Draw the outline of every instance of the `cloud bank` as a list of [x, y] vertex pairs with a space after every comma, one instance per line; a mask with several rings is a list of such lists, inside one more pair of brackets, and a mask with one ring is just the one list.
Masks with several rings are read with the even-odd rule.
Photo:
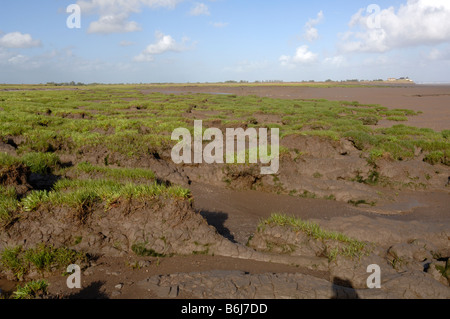
[[[446, 0], [408, 0], [406, 4], [401, 5], [397, 11], [392, 7], [382, 10], [379, 13], [368, 14], [363, 8], [353, 16], [349, 24], [351, 29], [359, 29], [356, 31], [349, 31], [341, 35], [342, 42], [339, 49], [344, 52], [379, 52], [383, 53], [400, 48], [413, 47], [423, 45], [434, 45], [450, 41], [450, 1]], [[378, 14], [379, 28], [373, 24], [374, 14]]]
[[76, 2], [80, 7], [82, 12], [88, 14], [97, 14], [100, 16], [98, 20], [91, 23], [88, 29], [88, 33], [98, 33], [102, 34], [121, 33], [140, 31], [142, 29], [137, 22], [129, 20], [131, 14], [141, 12], [143, 8], [149, 8], [153, 9], [160, 8], [166, 8], [171, 9], [184, 0], [80, 0]]

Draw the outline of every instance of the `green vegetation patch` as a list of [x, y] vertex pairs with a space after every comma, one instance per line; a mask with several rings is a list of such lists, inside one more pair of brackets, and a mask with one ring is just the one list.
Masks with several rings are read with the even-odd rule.
[[19, 286], [15, 292], [13, 292], [12, 299], [34, 299], [42, 295], [46, 295], [49, 284], [46, 280], [39, 280], [35, 281], [32, 281], [28, 283], [27, 283], [23, 286]]
[[25, 154], [22, 158], [22, 162], [30, 168], [31, 172], [41, 174], [48, 174], [55, 170], [61, 166], [61, 162], [59, 158], [56, 154], [52, 153], [39, 153], [32, 152]]
[[136, 168], [118, 168], [104, 167], [96, 166], [86, 162], [82, 162], [77, 165], [76, 170], [82, 172], [93, 175], [101, 175], [108, 178], [121, 179], [140, 179], [155, 180], [156, 176], [154, 172], [150, 170], [146, 169]]
[[147, 248], [147, 243], [134, 243], [131, 248], [134, 253], [138, 256], [145, 257], [164, 257], [167, 255], [158, 253], [155, 250]]
[[2, 152], [0, 152], [0, 167], [7, 168], [20, 164], [22, 161], [19, 159], [6, 153]]
[[0, 227], [7, 225], [12, 219], [14, 214], [19, 206], [19, 200], [18, 202], [16, 191], [14, 187], [6, 187], [0, 184]]
[[96, 203], [105, 203], [105, 209], [107, 209], [113, 204], [119, 202], [123, 199], [128, 200], [132, 198], [141, 199], [156, 199], [163, 197], [187, 199], [191, 197], [190, 190], [177, 186], [168, 186], [156, 183], [150, 184], [122, 183], [117, 181], [104, 179], [92, 180], [75, 180], [63, 179], [56, 182], [51, 191], [35, 191], [31, 193], [21, 201], [24, 212], [30, 212], [36, 210], [42, 205], [48, 204], [56, 206], [64, 206], [83, 211]]
[[[362, 104], [357, 101], [329, 101], [321, 99], [307, 99], [287, 100], [249, 96], [201, 94], [185, 94], [181, 95], [157, 93], [147, 94], [142, 93], [149, 87], [144, 85], [86, 85], [67, 91], [45, 91], [39, 90], [2, 92], [0, 119], [0, 138], [4, 141], [12, 137], [21, 136], [23, 141], [18, 147], [19, 153], [33, 152], [38, 153], [69, 152], [73, 154], [84, 148], [100, 147], [132, 157], [145, 155], [162, 154], [177, 142], [171, 140], [171, 134], [175, 128], [184, 127], [193, 131], [193, 119], [201, 119], [211, 124], [219, 118], [222, 127], [280, 127], [282, 137], [294, 134], [310, 136], [320, 136], [336, 140], [347, 137], [362, 151], [370, 153], [375, 150], [396, 160], [412, 158], [416, 155], [415, 149], [421, 149], [427, 162], [449, 164], [450, 150], [449, 131], [438, 132], [401, 125], [395, 125], [390, 128], [379, 128], [375, 125], [381, 120], [387, 120], [395, 124], [403, 122], [418, 114], [412, 110], [400, 109], [390, 110], [379, 105]], [[46, 170], [44, 166], [32, 164], [33, 168], [41, 172]], [[51, 168], [55, 163], [51, 159], [41, 158]], [[166, 86], [160, 85], [155, 86], [164, 90]], [[334, 85], [329, 83], [315, 85]]]
[[296, 232], [302, 232], [314, 239], [322, 241], [325, 244], [330, 241], [341, 243], [338, 247], [327, 249], [326, 255], [330, 260], [334, 260], [339, 255], [352, 258], [354, 257], [359, 258], [365, 255], [369, 255], [371, 251], [369, 244], [349, 237], [341, 233], [328, 231], [323, 229], [318, 225], [314, 223], [302, 220], [298, 218], [292, 217], [282, 214], [272, 214], [269, 218], [261, 222], [258, 227], [258, 230], [262, 230], [267, 226], [275, 226], [288, 227]]
[[15, 157], [10, 155], [6, 153], [0, 153], [0, 168], [7, 170], [12, 167], [18, 165], [22, 164], [30, 168], [31, 173], [43, 174], [43, 175], [52, 173], [55, 170], [61, 168], [61, 163], [60, 159], [55, 153], [30, 152], [25, 154], [21, 157]]
[[41, 244], [26, 250], [21, 246], [6, 248], [0, 254], [0, 269], [11, 271], [17, 279], [21, 279], [34, 268], [41, 273], [53, 271], [55, 269], [62, 269], [80, 260], [86, 260], [87, 256], [83, 253], [73, 251], [67, 248], [57, 248], [43, 244]]

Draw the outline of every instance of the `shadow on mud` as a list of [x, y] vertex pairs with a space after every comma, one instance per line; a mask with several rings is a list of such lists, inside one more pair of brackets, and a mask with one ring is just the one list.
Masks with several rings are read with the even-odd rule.
[[229, 240], [234, 243], [237, 243], [234, 237], [231, 233], [229, 229], [224, 226], [225, 222], [228, 218], [228, 214], [227, 213], [219, 212], [212, 212], [205, 210], [201, 210], [197, 212], [207, 221], [208, 225], [212, 226], [216, 229], [218, 233]]
[[68, 299], [108, 299], [108, 298], [107, 294], [103, 291], [102, 292], [102, 288], [105, 283], [106, 282], [100, 281], [95, 281], [85, 288], [84, 288], [79, 291], [68, 296]]
[[349, 280], [342, 279], [338, 277], [334, 277], [333, 280], [332, 290], [333, 292], [333, 297], [330, 299], [360, 299], [356, 291]]

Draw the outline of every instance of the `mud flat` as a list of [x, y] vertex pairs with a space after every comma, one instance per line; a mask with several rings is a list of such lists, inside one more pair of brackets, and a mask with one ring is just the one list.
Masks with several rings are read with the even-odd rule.
[[[32, 213], [21, 215], [2, 232], [0, 247], [20, 246], [24, 249], [31, 249], [41, 243], [88, 252], [91, 257], [88, 262], [83, 262], [83, 290], [75, 293], [67, 288], [64, 280], [49, 273], [44, 276], [51, 282], [50, 296], [61, 298], [269, 298], [450, 298], [448, 281], [439, 270], [448, 268], [449, 240], [448, 192], [399, 192], [398, 200], [379, 207], [357, 207], [338, 201], [297, 197], [254, 190], [235, 190], [222, 186], [190, 181], [191, 199], [165, 199], [120, 201], [108, 210], [101, 202], [90, 207], [87, 215], [80, 219], [79, 212], [60, 206], [44, 205]], [[342, 246], [345, 241], [315, 238], [287, 224], [261, 226], [262, 221], [270, 219], [273, 212], [280, 212], [315, 223], [324, 230], [342, 234], [371, 249], [353, 256], [339, 255], [347, 249]], [[8, 174], [5, 182], [26, 193], [29, 186], [29, 173], [22, 168]], [[378, 264], [382, 270], [382, 289], [367, 290], [367, 265]], [[24, 276], [27, 280], [41, 278], [43, 273], [32, 271]], [[11, 289], [11, 281], [2, 281], [3, 290]], [[13, 272], [5, 272], [6, 279], [15, 279]]]
[[[422, 108], [419, 98], [449, 99], [438, 87], [370, 88], [228, 87], [175, 87], [166, 89], [168, 94], [150, 94], [155, 88], [126, 88], [125, 92], [72, 92], [76, 107], [61, 111], [47, 106], [31, 108], [32, 120], [38, 121], [32, 130], [47, 129], [58, 123], [68, 123], [70, 130], [80, 125], [82, 129], [66, 141], [51, 133], [44, 142], [12, 130], [0, 140], [1, 161], [0, 176], [1, 213], [0, 250], [0, 289], [8, 296], [17, 286], [33, 280], [46, 279], [49, 284], [47, 293], [37, 296], [44, 298], [222, 298], [329, 299], [378, 298], [382, 299], [449, 298], [450, 215], [448, 210], [450, 169], [444, 153], [433, 165], [418, 147], [409, 159], [396, 160], [384, 154], [374, 160], [350, 138], [332, 138], [311, 134], [294, 134], [283, 137], [280, 144], [284, 147], [278, 175], [261, 175], [259, 165], [173, 164], [168, 145], [155, 143], [140, 150], [136, 137], [146, 138], [157, 128], [143, 125], [138, 119], [148, 116], [152, 121], [171, 111], [158, 125], [163, 126], [176, 114], [181, 120], [204, 119], [206, 127], [225, 126], [219, 119], [207, 120], [221, 114], [208, 108], [215, 103], [213, 96], [188, 97], [187, 108], [174, 92], [210, 92], [243, 95], [275, 95], [280, 98], [358, 100], [368, 103], [382, 103], [376, 98], [398, 97], [397, 104], [382, 104], [388, 107]], [[63, 274], [68, 260], [81, 266], [82, 290], [68, 290]], [[368, 289], [368, 265], [378, 265], [381, 272], [379, 289]], [[258, 113], [252, 122], [275, 124], [277, 115]], [[116, 116], [121, 126], [104, 122], [103, 115]], [[94, 144], [80, 145], [75, 142], [91, 137]], [[439, 117], [443, 127], [442, 117], [424, 109], [422, 115]], [[235, 126], [246, 127], [249, 123], [238, 118]], [[86, 136], [80, 134], [88, 125], [91, 129]], [[408, 119], [426, 122], [419, 115]], [[33, 148], [42, 145], [47, 148], [40, 152]], [[56, 94], [62, 105], [66, 99]], [[148, 102], [149, 95], [158, 101]], [[443, 137], [438, 146], [447, 143]]]
[[[357, 101], [361, 103], [378, 104], [392, 109], [397, 108], [404, 108], [409, 109], [423, 113], [417, 117], [411, 118], [405, 124], [417, 127], [426, 128], [431, 128], [439, 131], [449, 129], [450, 117], [450, 86], [443, 85], [439, 86], [431, 85], [407, 85], [403, 86], [393, 85], [389, 87], [382, 86], [364, 87], [339, 87], [319, 88], [315, 87], [275, 86], [216, 86], [212, 85], [204, 86], [183, 86], [179, 86], [159, 88], [146, 88], [143, 93], [160, 92], [166, 92], [170, 94], [193, 93], [234, 94], [243, 96], [254, 95], [265, 97], [287, 99], [323, 99], [337, 101]], [[380, 125], [388, 126], [389, 122], [382, 122]]]

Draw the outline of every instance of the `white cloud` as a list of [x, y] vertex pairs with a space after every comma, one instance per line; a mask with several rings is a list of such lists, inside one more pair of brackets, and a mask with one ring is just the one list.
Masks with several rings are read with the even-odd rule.
[[141, 12], [142, 8], [147, 7], [152, 9], [162, 7], [170, 9], [175, 8], [177, 4], [184, 0], [80, 0], [76, 2], [80, 7], [83, 14], [97, 14], [100, 16], [98, 21], [95, 21], [90, 24], [88, 31], [90, 33], [101, 33], [105, 34], [116, 33], [122, 33], [139, 31], [142, 29], [136, 21], [128, 21], [131, 14]]
[[177, 4], [184, 0], [80, 0], [76, 2], [81, 8], [82, 12], [91, 14], [96, 13], [100, 13], [101, 15], [114, 13], [116, 14], [125, 12], [130, 13], [134, 12], [135, 13], [141, 11], [142, 7], [156, 8], [163, 7], [171, 9], [175, 8]]
[[99, 20], [91, 23], [88, 29], [88, 33], [99, 33], [104, 34], [119, 33], [123, 33], [139, 31], [141, 30], [140, 26], [136, 22], [132, 21], [127, 21], [128, 17], [126, 14], [120, 14], [118, 15], [111, 15], [101, 16]]
[[283, 66], [292, 66], [290, 67], [300, 64], [310, 64], [316, 62], [319, 55], [310, 51], [308, 45], [304, 45], [298, 48], [297, 48], [295, 56], [289, 56], [285, 55], [281, 56], [279, 60]]
[[342, 35], [342, 43], [339, 48], [345, 52], [386, 52], [398, 48], [437, 44], [450, 41], [450, 1], [446, 0], [408, 0], [406, 4], [401, 5], [397, 10], [393, 7], [379, 11], [379, 17], [380, 25], [378, 29], [374, 24], [374, 14], [363, 14], [367, 10], [362, 9], [353, 16], [349, 24], [351, 28], [359, 27], [359, 31], [350, 31]]
[[9, 48], [27, 48], [36, 47], [41, 45], [41, 42], [38, 40], [33, 40], [30, 34], [23, 34], [19, 32], [14, 32], [6, 34], [0, 38], [0, 47]]
[[181, 49], [174, 39], [169, 35], [165, 35], [162, 33], [158, 32], [156, 35], [158, 42], [154, 44], [149, 45], [146, 50], [146, 52], [153, 55], [157, 54], [161, 54], [168, 51], [181, 51]]
[[134, 61], [139, 62], [149, 62], [154, 60], [154, 55], [158, 55], [162, 54], [166, 52], [181, 52], [187, 50], [185, 43], [189, 40], [186, 38], [183, 39], [181, 44], [177, 43], [170, 35], [165, 35], [160, 32], [156, 32], [155, 37], [156, 35], [157, 42], [153, 44], [148, 45], [144, 51], [140, 54], [138, 56], [134, 57]]
[[190, 15], [195, 16], [206, 15], [210, 15], [209, 8], [203, 3], [196, 3], [194, 7], [191, 9], [190, 14]]
[[314, 27], [321, 23], [324, 17], [323, 11], [320, 11], [318, 14], [316, 19], [311, 19], [306, 23], [305, 27], [306, 31], [305, 30], [304, 36], [308, 41], [312, 42], [318, 39], [319, 35], [317, 28]]

